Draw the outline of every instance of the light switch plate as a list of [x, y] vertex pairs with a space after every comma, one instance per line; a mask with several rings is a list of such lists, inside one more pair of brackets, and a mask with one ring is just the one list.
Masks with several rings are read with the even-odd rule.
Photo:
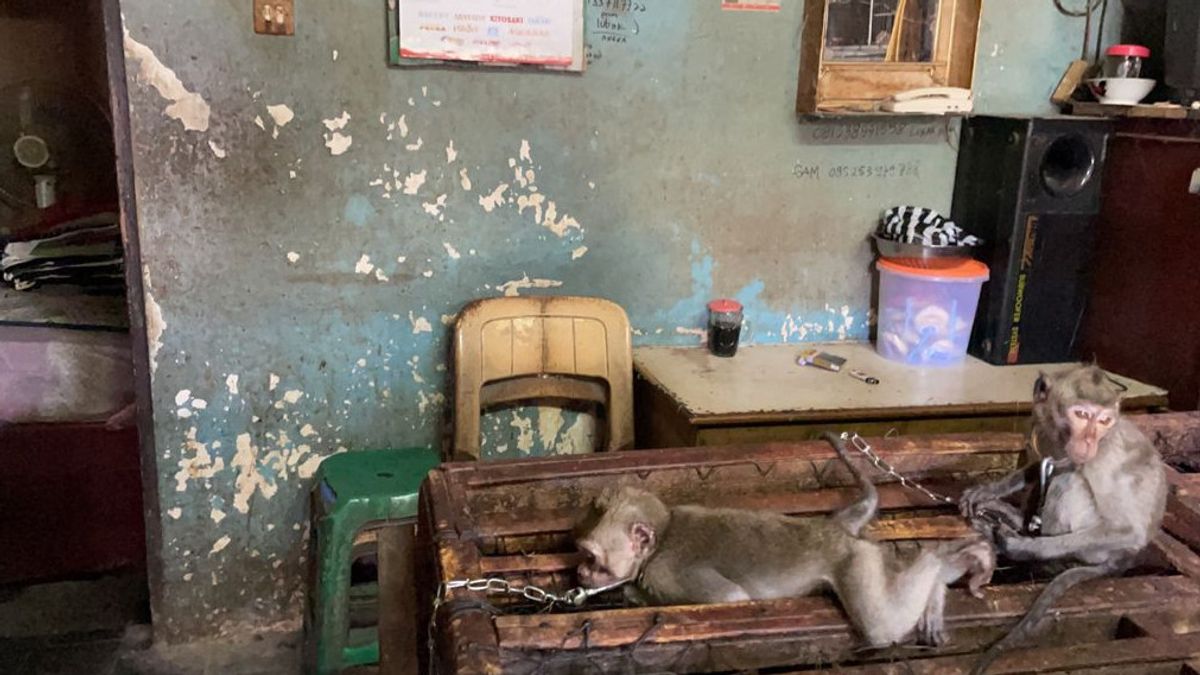
[[1200, 168], [1194, 169], [1191, 179], [1189, 189], [1189, 193], [1200, 195]]
[[294, 35], [294, 0], [253, 0], [254, 22], [254, 29], [257, 34], [278, 35]]

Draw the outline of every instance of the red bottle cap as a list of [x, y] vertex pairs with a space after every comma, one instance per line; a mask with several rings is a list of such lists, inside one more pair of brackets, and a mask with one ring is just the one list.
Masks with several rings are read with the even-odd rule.
[[1110, 56], [1134, 57], [1143, 58], [1149, 58], [1151, 53], [1149, 49], [1143, 46], [1127, 44], [1120, 44], [1109, 47], [1106, 54]]
[[742, 311], [742, 305], [734, 299], [717, 299], [709, 302], [707, 306], [710, 311], [721, 313], [730, 313]]

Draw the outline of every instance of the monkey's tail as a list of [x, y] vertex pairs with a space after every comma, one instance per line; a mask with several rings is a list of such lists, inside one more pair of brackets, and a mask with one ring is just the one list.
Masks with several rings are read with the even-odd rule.
[[1033, 635], [1049, 608], [1069, 589], [1082, 582], [1102, 577], [1119, 571], [1123, 566], [1111, 563], [1104, 563], [1099, 565], [1074, 567], [1059, 574], [1046, 586], [1019, 622], [1005, 635], [989, 647], [976, 662], [971, 671], [971, 675], [984, 675], [988, 667], [1005, 651]]
[[841, 436], [828, 431], [822, 434], [823, 439], [830, 443], [858, 482], [862, 495], [859, 500], [844, 508], [833, 515], [833, 519], [851, 535], [856, 537], [860, 536], [863, 528], [876, 516], [878, 507], [878, 494], [875, 486], [858, 468], [850, 459], [850, 455]]

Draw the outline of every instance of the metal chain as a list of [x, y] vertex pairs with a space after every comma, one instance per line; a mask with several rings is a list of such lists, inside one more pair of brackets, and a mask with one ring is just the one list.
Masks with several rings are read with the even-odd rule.
[[439, 600], [444, 599], [447, 591], [464, 588], [469, 591], [491, 594], [499, 594], [518, 595], [533, 602], [549, 605], [561, 602], [567, 602], [571, 592], [560, 596], [536, 586], [528, 584], [516, 585], [503, 578], [493, 577], [461, 580], [453, 580], [442, 583], [439, 589], [438, 596]]
[[953, 505], [959, 502], [947, 496], [936, 492], [927, 488], [921, 484], [902, 475], [889, 463], [880, 457], [868, 443], [857, 433], [844, 432], [839, 435], [843, 441], [848, 441], [878, 469], [885, 474], [894, 478], [904, 487], [921, 492], [933, 501]]
[[435, 654], [436, 642], [435, 637], [437, 613], [440, 607], [446, 600], [447, 593], [452, 590], [463, 589], [473, 592], [514, 595], [548, 607], [558, 603], [578, 608], [582, 606], [590, 597], [622, 586], [632, 580], [625, 579], [606, 586], [595, 588], [575, 587], [560, 595], [531, 584], [516, 585], [504, 578], [491, 577], [485, 578], [451, 580], [441, 583], [433, 600], [427, 634], [427, 643], [429, 658], [429, 671], [432, 675], [435, 671], [436, 658]]

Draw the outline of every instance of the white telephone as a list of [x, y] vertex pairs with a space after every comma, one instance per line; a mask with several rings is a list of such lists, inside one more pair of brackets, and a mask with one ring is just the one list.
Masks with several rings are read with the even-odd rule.
[[888, 112], [931, 114], [966, 113], [973, 111], [973, 96], [971, 90], [954, 87], [931, 87], [915, 89], [898, 93], [883, 102], [881, 108]]

